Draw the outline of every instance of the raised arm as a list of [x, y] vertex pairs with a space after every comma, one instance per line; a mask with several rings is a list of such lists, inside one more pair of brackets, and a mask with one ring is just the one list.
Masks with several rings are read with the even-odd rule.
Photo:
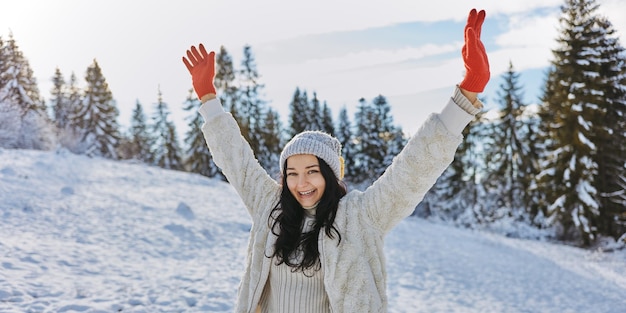
[[201, 43], [198, 48], [192, 46], [186, 53], [187, 57], [183, 57], [183, 62], [191, 74], [194, 89], [198, 97], [203, 103], [199, 110], [205, 121], [202, 129], [205, 139], [210, 150], [215, 164], [219, 166], [231, 185], [237, 190], [250, 214], [254, 216], [262, 208], [259, 204], [273, 202], [278, 194], [279, 186], [258, 163], [249, 144], [241, 134], [238, 124], [230, 114], [224, 111], [219, 100], [216, 96], [216, 89], [214, 85], [215, 69], [215, 54], [212, 50], [209, 54]]
[[465, 76], [440, 114], [431, 114], [382, 176], [369, 188], [354, 201], [359, 201], [365, 208], [370, 218], [383, 232], [387, 232], [401, 220], [412, 213], [415, 207], [453, 160], [455, 152], [462, 140], [462, 132], [465, 127], [483, 107], [476, 94], [483, 91], [490, 78], [488, 58], [480, 38], [482, 24], [485, 18], [485, 11], [478, 12], [474, 9], [470, 12], [464, 32], [465, 43], [462, 49], [462, 55], [466, 71]]

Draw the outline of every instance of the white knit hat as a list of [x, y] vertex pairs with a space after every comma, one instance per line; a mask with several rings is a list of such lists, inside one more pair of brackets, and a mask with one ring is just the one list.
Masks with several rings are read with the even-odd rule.
[[337, 178], [341, 180], [343, 178], [344, 162], [341, 153], [341, 143], [335, 138], [326, 133], [319, 131], [305, 131], [296, 135], [287, 143], [282, 152], [280, 158], [280, 171], [282, 172], [286, 161], [290, 156], [300, 154], [311, 154], [316, 156], [325, 161], [333, 171]]

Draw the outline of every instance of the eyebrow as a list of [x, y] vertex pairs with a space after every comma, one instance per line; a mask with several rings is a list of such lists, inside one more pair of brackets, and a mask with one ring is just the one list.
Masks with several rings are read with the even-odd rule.
[[[306, 169], [311, 169], [309, 168], [319, 167], [319, 164], [312, 164], [314, 165], [310, 165], [306, 167], [304, 168]], [[288, 167], [290, 168], [287, 168], [287, 170], [294, 170], [296, 169], [292, 167]]]

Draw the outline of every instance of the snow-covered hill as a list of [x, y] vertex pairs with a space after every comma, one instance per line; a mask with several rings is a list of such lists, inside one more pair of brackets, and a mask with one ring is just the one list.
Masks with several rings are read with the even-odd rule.
[[[160, 169], [143, 165], [78, 156], [65, 152], [48, 152], [0, 149], [0, 312], [232, 312], [239, 278], [243, 268], [250, 221], [236, 193], [228, 184], [197, 175]], [[626, 312], [626, 255], [624, 251], [605, 253], [539, 242], [505, 238], [497, 235], [459, 229], [414, 218], [407, 218], [387, 238], [388, 293], [391, 312]]]

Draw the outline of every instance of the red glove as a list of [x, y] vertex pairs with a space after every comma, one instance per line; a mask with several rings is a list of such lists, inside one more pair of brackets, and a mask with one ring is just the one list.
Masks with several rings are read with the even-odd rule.
[[477, 93], [482, 92], [490, 79], [490, 75], [488, 59], [484, 46], [480, 39], [482, 25], [486, 15], [484, 9], [477, 13], [476, 9], [472, 9], [469, 15], [467, 23], [464, 31], [465, 43], [462, 49], [462, 55], [466, 71], [465, 77], [459, 86], [468, 91]]
[[203, 100], [204, 97], [210, 94], [215, 95], [216, 93], [216, 89], [214, 85], [215, 69], [215, 53], [212, 51], [208, 54], [203, 44], [199, 44], [199, 52], [194, 45], [190, 50], [187, 50], [187, 58], [183, 57], [182, 59], [192, 76], [192, 81], [194, 89], [199, 99]]

